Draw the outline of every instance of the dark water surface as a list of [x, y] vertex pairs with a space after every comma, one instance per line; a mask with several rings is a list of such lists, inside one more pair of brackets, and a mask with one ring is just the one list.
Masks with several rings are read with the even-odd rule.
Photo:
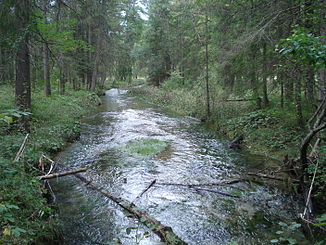
[[[195, 184], [226, 181], [243, 177], [245, 173], [255, 168], [264, 168], [264, 160], [253, 157], [245, 156], [228, 149], [227, 143], [212, 136], [200, 126], [196, 119], [176, 116], [165, 110], [128, 95], [126, 90], [110, 89], [103, 99], [103, 104], [94, 115], [85, 120], [82, 127], [82, 134], [80, 139], [57, 156], [60, 170], [65, 170], [85, 167], [89, 169], [84, 175], [105, 189], [113, 195], [128, 200], [167, 226], [171, 227], [176, 234], [186, 242], [193, 245], [223, 245], [233, 241], [242, 244], [271, 244], [270, 240], [278, 237], [275, 233], [279, 228], [278, 221], [292, 222], [300, 211], [299, 201], [274, 187], [246, 182], [239, 183], [229, 186], [203, 186], [202, 188], [241, 196], [238, 198], [229, 197], [205, 190], [195, 190], [187, 187], [162, 185], [162, 183], [172, 183]], [[67, 176], [51, 182], [55, 191], [62, 221], [64, 226], [65, 245], [118, 244], [130, 245], [135, 244], [148, 245], [163, 244], [159, 238], [135, 219], [130, 217], [113, 202], [87, 187], [75, 177]], [[153, 157], [144, 157], [129, 153], [123, 150], [130, 141], [150, 138], [168, 142], [169, 146], [166, 150]], [[155, 178], [158, 182], [140, 198], [136, 198]], [[307, 244], [300, 233], [296, 231], [295, 238], [302, 244]]]

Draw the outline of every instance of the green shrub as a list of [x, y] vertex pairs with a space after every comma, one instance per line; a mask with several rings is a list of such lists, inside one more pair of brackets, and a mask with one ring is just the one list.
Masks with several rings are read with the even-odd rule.
[[48, 98], [43, 95], [43, 91], [39, 90], [33, 91], [32, 99], [31, 124], [31, 130], [29, 138], [23, 154], [19, 162], [12, 162], [21, 145], [25, 136], [10, 118], [15, 119], [25, 114], [15, 110], [13, 102], [14, 94], [13, 89], [8, 86], [2, 86], [0, 91], [5, 91], [5, 93], [0, 92], [2, 97], [0, 97], [0, 109], [3, 113], [0, 116], [0, 135], [1, 135], [0, 146], [0, 244], [25, 244], [36, 243], [40, 240], [45, 241], [52, 238], [57, 235], [58, 222], [55, 217], [51, 208], [47, 203], [43, 195], [45, 192], [39, 180], [32, 176], [39, 175], [39, 173], [35, 173], [32, 167], [38, 160], [41, 154], [45, 154], [49, 156], [63, 148], [67, 141], [71, 141], [80, 135], [80, 126], [79, 119], [89, 113], [99, 102], [98, 96], [94, 93], [90, 93], [86, 91], [70, 91], [65, 95], [54, 94]]
[[39, 180], [33, 177], [31, 170], [28, 166], [20, 162], [13, 162], [2, 159], [0, 159], [0, 239], [0, 244], [28, 244], [44, 237], [51, 237], [55, 228], [52, 223], [53, 213], [52, 209], [47, 205], [46, 200], [42, 197], [43, 189]]

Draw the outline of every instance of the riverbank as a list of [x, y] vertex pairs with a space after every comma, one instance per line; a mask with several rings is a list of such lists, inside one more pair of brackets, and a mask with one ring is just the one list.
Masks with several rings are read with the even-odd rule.
[[[255, 101], [237, 101], [235, 95], [231, 95], [227, 101], [223, 96], [223, 92], [217, 92], [214, 96], [214, 100], [211, 104], [211, 115], [208, 121], [206, 118], [206, 106], [204, 94], [197, 88], [190, 87], [186, 88], [172, 86], [169, 80], [159, 88], [146, 85], [129, 87], [129, 92], [155, 104], [159, 104], [179, 113], [179, 114], [191, 116], [201, 119], [206, 126], [215, 133], [220, 136], [224, 136], [230, 141], [239, 135], [243, 135], [244, 139], [241, 145], [241, 149], [256, 155], [260, 155], [273, 160], [279, 164], [270, 165], [268, 170], [272, 171], [284, 166], [284, 161], [288, 159], [294, 159], [298, 157], [301, 143], [308, 130], [299, 126], [297, 120], [293, 104], [284, 104], [283, 109], [280, 105], [280, 101], [276, 95], [270, 95], [269, 107], [257, 110]], [[320, 203], [323, 203], [323, 191], [325, 190], [326, 176], [326, 166], [320, 165], [317, 171], [314, 186], [316, 190], [313, 195], [316, 200], [318, 212], [324, 213], [325, 207]], [[302, 107], [303, 113], [304, 121], [308, 121], [313, 112], [310, 107]], [[319, 161], [322, 162], [326, 159], [325, 147], [319, 147]], [[311, 164], [309, 171], [311, 177], [314, 170], [314, 164]]]
[[43, 90], [34, 90], [32, 94], [33, 104], [31, 114], [31, 130], [24, 153], [18, 162], [13, 161], [25, 137], [25, 135], [19, 125], [18, 121], [21, 116], [20, 112], [14, 110], [14, 88], [7, 85], [2, 85], [0, 91], [0, 109], [3, 120], [0, 121], [0, 133], [1, 137], [0, 146], [0, 191], [0, 244], [28, 244], [32, 242], [36, 244], [42, 244], [58, 236], [59, 226], [56, 219], [56, 215], [51, 206], [45, 199], [47, 192], [42, 183], [33, 177], [41, 174], [34, 169], [44, 162], [39, 160], [41, 155], [43, 154], [51, 158], [56, 153], [64, 148], [67, 144], [80, 136], [80, 119], [90, 113], [100, 102], [99, 97], [94, 93], [83, 91], [73, 91], [69, 90], [64, 96], [56, 93], [49, 97], [45, 97]]
[[[243, 150], [249, 151], [253, 154], [263, 155], [266, 157], [275, 159], [281, 163], [286, 154], [291, 158], [297, 157], [301, 140], [305, 133], [297, 124], [295, 114], [286, 109], [282, 110], [277, 110], [268, 108], [257, 110], [253, 101], [222, 101], [222, 96], [220, 102], [212, 103], [211, 116], [208, 122], [205, 118], [206, 111], [204, 97], [200, 93], [195, 90], [189, 89], [170, 89], [166, 87], [159, 88], [150, 86], [129, 87], [130, 93], [137, 95], [153, 103], [164, 106], [182, 115], [193, 116], [202, 120], [209, 129], [220, 135], [224, 135], [230, 140], [239, 135], [244, 135], [244, 140], [242, 146]], [[277, 103], [276, 99], [270, 103]], [[306, 116], [310, 113], [306, 111]]]
[[[239, 135], [243, 135], [244, 139], [241, 145], [242, 150], [254, 155], [259, 155], [272, 160], [273, 164], [268, 164], [266, 170], [275, 174], [282, 168], [286, 170], [285, 161], [289, 159], [294, 159], [299, 156], [300, 144], [307, 133], [306, 129], [299, 126], [297, 120], [294, 109], [290, 105], [286, 105], [281, 109], [279, 98], [270, 96], [270, 106], [263, 109], [257, 109], [254, 101], [239, 101], [235, 98], [226, 100], [221, 96], [216, 98], [217, 103], [212, 103], [211, 110], [211, 117], [207, 121], [205, 115], [206, 111], [205, 96], [198, 92], [197, 88], [181, 88], [169, 87], [169, 81], [166, 86], [163, 84], [160, 88], [146, 85], [128, 88], [131, 93], [153, 103], [166, 107], [183, 115], [193, 116], [202, 120], [205, 126], [219, 136], [223, 135], [230, 141]], [[318, 158], [317, 162], [321, 163], [317, 169], [312, 162], [308, 171], [311, 179], [315, 170], [316, 172], [312, 195], [314, 214], [320, 215], [326, 213], [325, 199], [326, 167], [323, 163], [326, 158], [325, 148], [321, 145], [319, 148]], [[312, 113], [311, 108], [303, 107], [304, 121], [308, 121]], [[288, 185], [292, 191], [298, 193], [300, 190], [299, 185], [293, 184]], [[289, 175], [284, 177], [289, 179]]]

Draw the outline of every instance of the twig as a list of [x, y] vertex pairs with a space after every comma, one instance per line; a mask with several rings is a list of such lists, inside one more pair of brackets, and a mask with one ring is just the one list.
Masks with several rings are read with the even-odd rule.
[[50, 161], [51, 165], [49, 171], [48, 170], [47, 174], [44, 174], [47, 176], [51, 173], [54, 168], [55, 164], [55, 162], [51, 159], [43, 154], [42, 153], [41, 157], [46, 159], [46, 160]]
[[241, 182], [244, 182], [249, 180], [243, 179], [235, 179], [230, 181], [224, 182], [214, 183], [208, 183], [194, 184], [190, 184], [172, 183], [155, 183], [158, 185], [163, 185], [180, 186], [188, 187], [203, 186], [224, 186], [234, 184]]
[[[257, 173], [248, 173], [249, 176], [254, 176], [264, 178], [276, 180], [281, 181], [286, 181], [282, 178], [281, 178], [269, 175]], [[295, 182], [299, 182], [299, 180], [293, 179], [291, 179]]]
[[315, 226], [313, 227], [317, 227], [323, 230], [324, 231], [326, 231], [326, 228], [322, 227], [324, 226], [318, 226], [317, 223], [314, 222], [310, 220], [304, 218], [302, 214], [300, 216], [303, 221], [309, 224], [311, 224]]
[[310, 200], [312, 190], [314, 182], [318, 167], [318, 163], [320, 162], [317, 161], [315, 168], [314, 174], [312, 179], [310, 187], [308, 193], [307, 197], [304, 211], [302, 215], [302, 218], [305, 218], [307, 211]]
[[142, 191], [141, 194], [139, 194], [136, 198], [136, 199], [141, 198], [143, 194], [149, 190], [156, 182], [156, 179], [152, 181], [147, 187], [147, 188]]
[[25, 148], [29, 134], [26, 134], [26, 135], [21, 145], [19, 150], [16, 155], [14, 159], [14, 162], [20, 161], [19, 160]]
[[198, 190], [211, 192], [219, 194], [224, 196], [236, 198], [240, 198], [241, 197], [230, 194], [214, 190], [203, 188], [199, 188], [193, 187], [191, 187], [197, 191], [198, 191]]

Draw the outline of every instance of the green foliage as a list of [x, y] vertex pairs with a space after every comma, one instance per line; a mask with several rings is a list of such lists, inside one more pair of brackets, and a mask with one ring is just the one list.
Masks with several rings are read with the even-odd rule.
[[292, 224], [287, 224], [283, 222], [279, 222], [280, 227], [281, 229], [277, 231], [276, 232], [276, 233], [279, 237], [276, 239], [271, 240], [271, 243], [276, 244], [286, 244], [293, 245], [297, 244], [297, 240], [291, 237], [297, 230], [297, 229], [301, 227], [301, 225], [295, 222], [290, 223]]
[[291, 36], [285, 39], [282, 39], [278, 51], [280, 54], [287, 55], [291, 56], [294, 61], [299, 63], [304, 64], [318, 68], [326, 68], [326, 46], [321, 39], [324, 37], [316, 37], [303, 28], [296, 28]]
[[60, 19], [60, 22], [52, 20], [50, 23], [44, 23], [44, 18], [48, 18], [48, 16], [44, 16], [41, 12], [37, 14], [36, 22], [37, 28], [42, 38], [46, 41], [59, 52], [66, 53], [74, 51], [78, 48], [80, 48], [88, 50], [89, 48], [86, 42], [82, 40], [76, 40], [74, 37], [75, 31], [75, 27], [77, 22], [76, 19], [71, 18], [67, 19]]
[[316, 221], [319, 222], [314, 225], [318, 226], [326, 226], [326, 214], [322, 214], [320, 217], [316, 218]]
[[21, 162], [15, 163], [0, 158], [0, 232], [0, 244], [28, 244], [43, 237], [52, 237], [54, 227], [51, 222], [53, 212], [47, 205], [46, 201], [42, 196], [43, 190], [40, 183], [37, 179], [33, 178], [31, 174], [26, 172], [26, 165], [22, 164]]
[[265, 128], [270, 126], [276, 123], [278, 119], [261, 110], [257, 110], [259, 111], [254, 111], [243, 115], [243, 116], [236, 118], [235, 118], [228, 120], [229, 128], [230, 131], [234, 131], [238, 134], [244, 132], [252, 131], [254, 129]]
[[[58, 224], [51, 208], [43, 197], [45, 192], [39, 180], [33, 176], [38, 175], [31, 166], [38, 161], [41, 154], [45, 154], [49, 156], [53, 153], [63, 148], [67, 141], [70, 141], [78, 137], [80, 130], [80, 124], [78, 119], [90, 112], [99, 101], [98, 95], [84, 91], [75, 91], [65, 95], [60, 95], [54, 94], [50, 97], [45, 97], [40, 89], [33, 92], [33, 98], [31, 131], [29, 139], [20, 162], [12, 162], [25, 136], [18, 129], [14, 128], [8, 131], [6, 125], [0, 126], [1, 139], [0, 146], [0, 244], [16, 244], [18, 245], [29, 244], [41, 239], [51, 239], [56, 233]], [[26, 113], [9, 109], [5, 109], [6, 115], [16, 118]], [[0, 108], [6, 108], [5, 103], [11, 100], [10, 96], [0, 96]], [[12, 90], [7, 86], [2, 86], [0, 91], [7, 91], [9, 95], [13, 96]]]
[[161, 87], [166, 90], [171, 90], [179, 88], [182, 88], [184, 85], [184, 79], [179, 72], [173, 71], [175, 72], [172, 72], [168, 80], [163, 83]]
[[29, 115], [32, 114], [28, 112], [24, 112], [17, 110], [13, 109], [9, 109], [11, 110], [0, 111], [0, 125], [1, 123], [1, 122], [6, 123], [8, 125], [13, 123], [15, 119], [19, 118], [25, 115]]

